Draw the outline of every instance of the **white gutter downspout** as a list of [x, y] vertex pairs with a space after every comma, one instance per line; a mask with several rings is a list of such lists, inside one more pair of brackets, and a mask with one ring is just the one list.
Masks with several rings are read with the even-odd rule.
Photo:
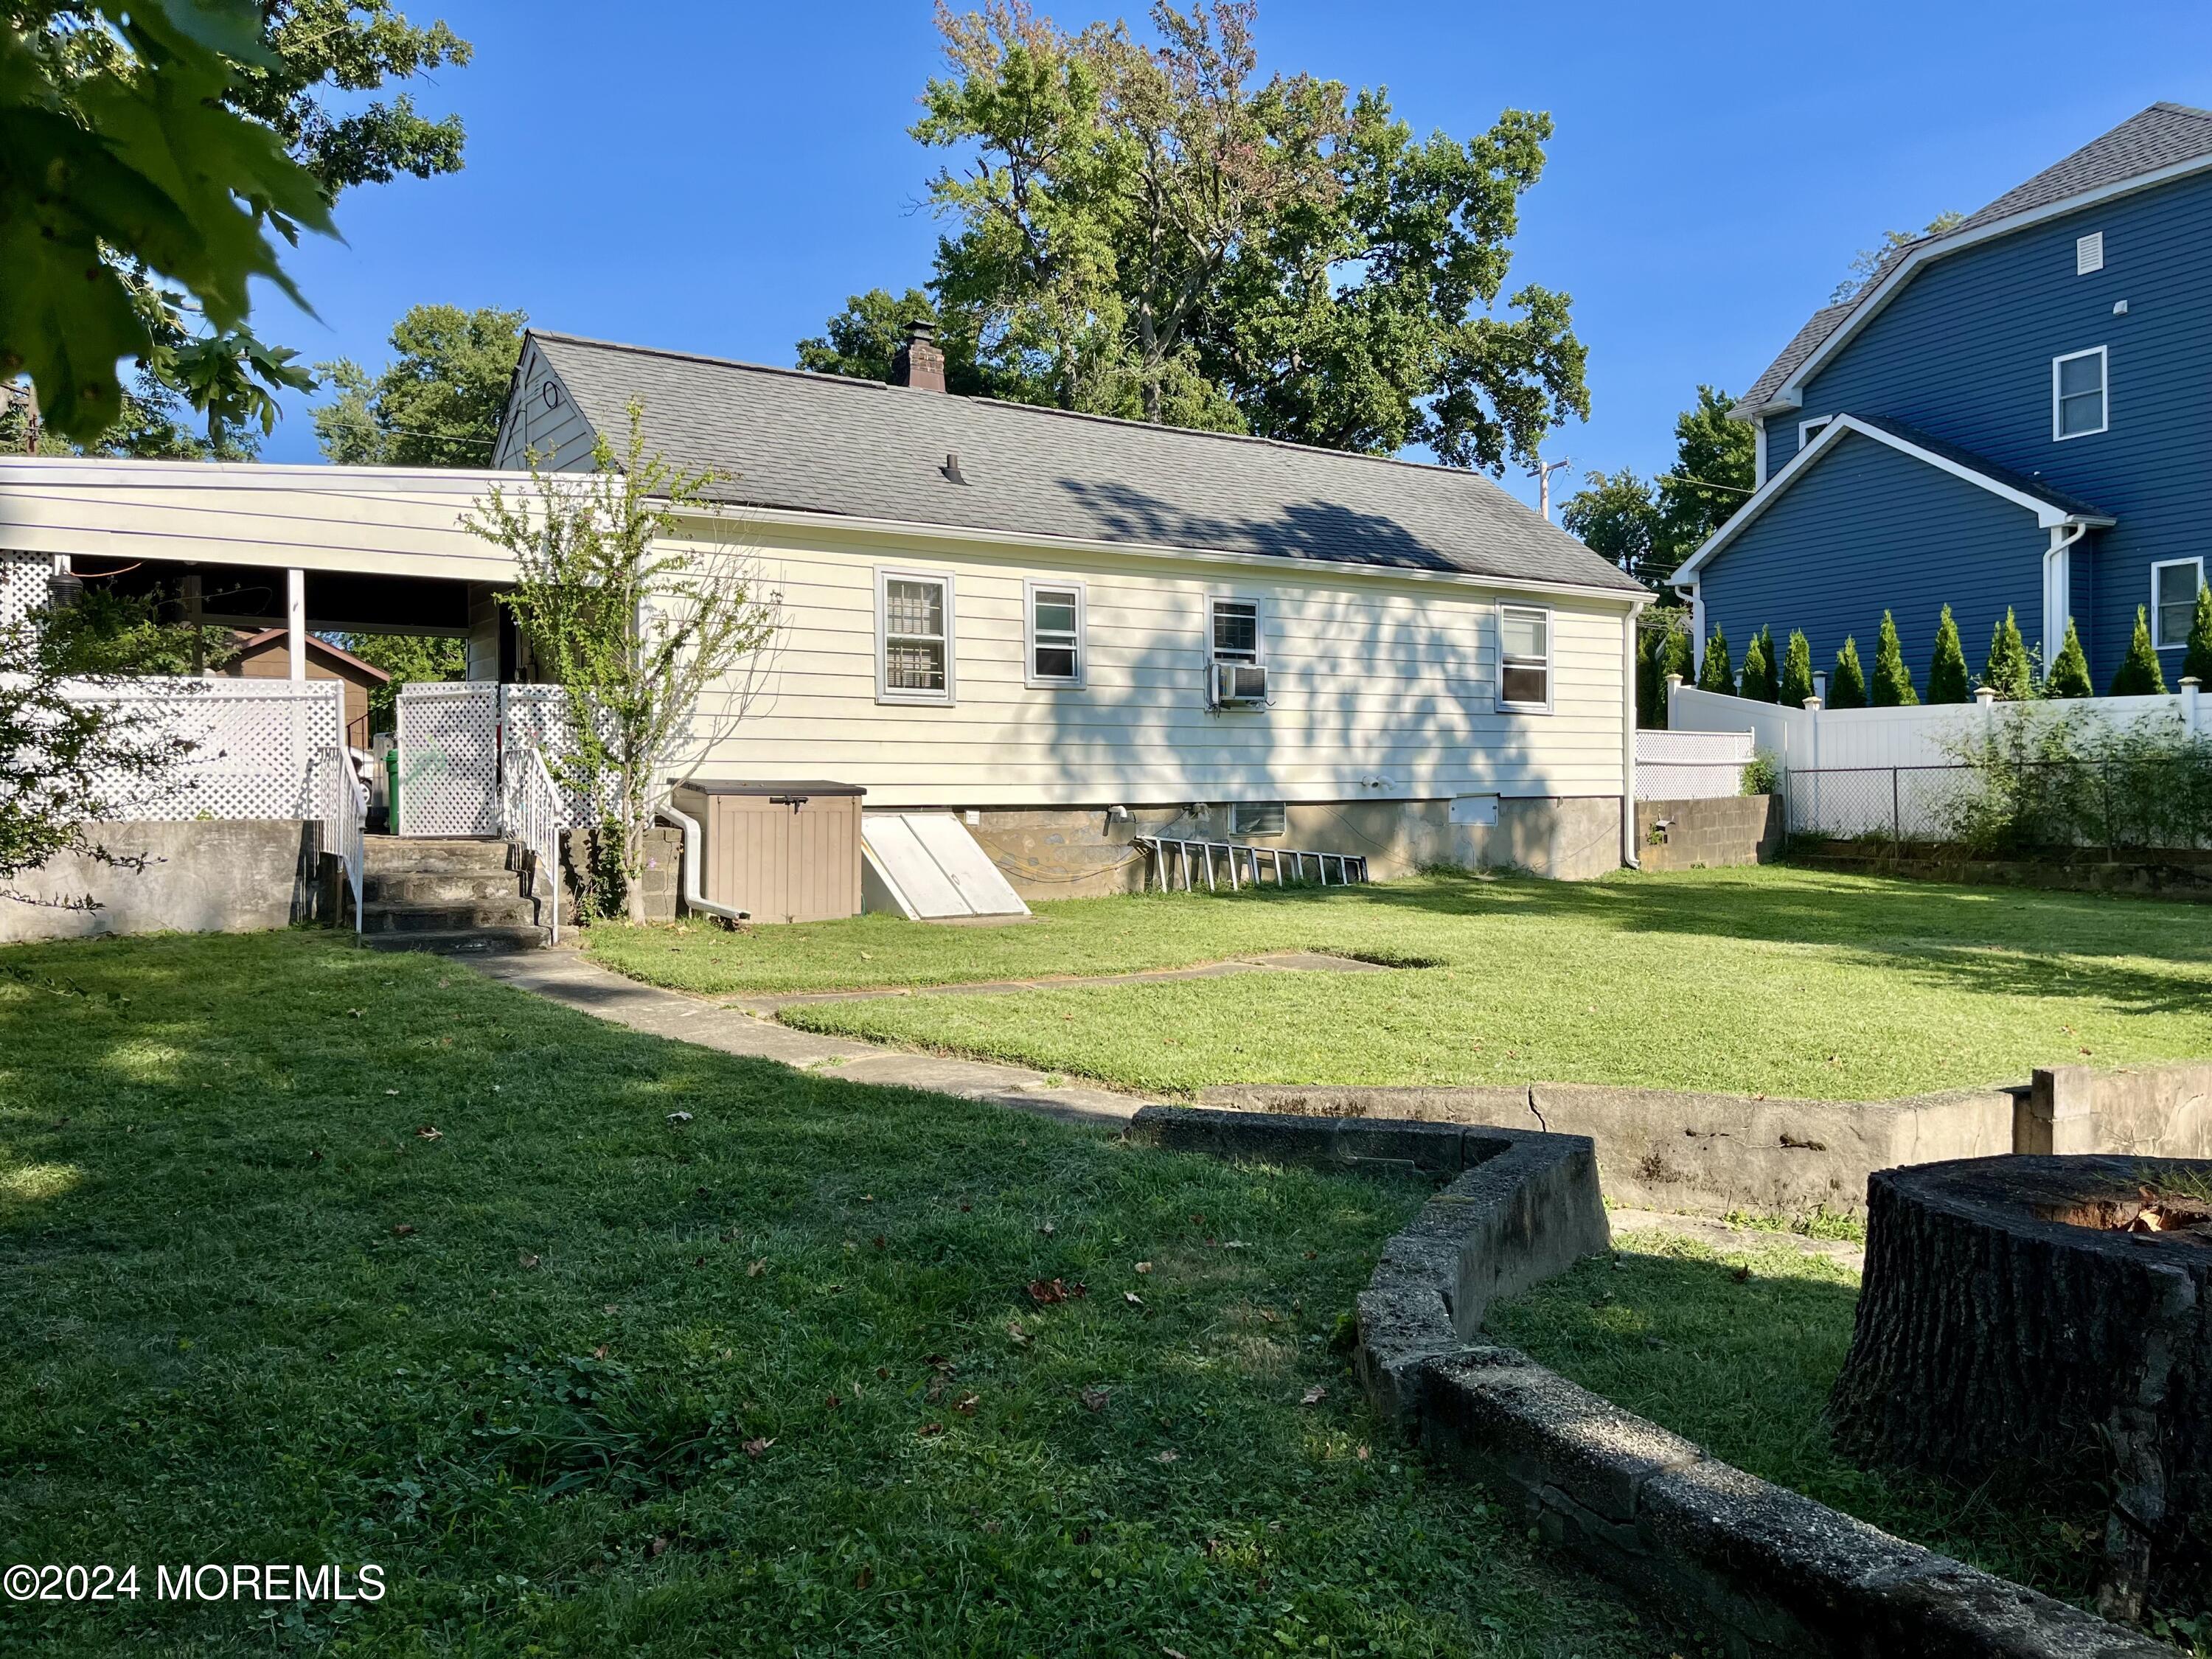
[[733, 923], [750, 920], [750, 912], [706, 900], [700, 888], [702, 830], [697, 821], [665, 799], [655, 807], [655, 815], [681, 830], [684, 842], [681, 864], [681, 890], [685, 908]]
[[1701, 577], [1692, 577], [1689, 583], [1674, 585], [1674, 590], [1677, 596], [1688, 601], [1691, 611], [1690, 623], [1693, 646], [1692, 684], [1702, 672], [1706, 641], [1705, 611], [1701, 586]]
[[2088, 526], [2077, 521], [2051, 527], [2051, 544], [2044, 559], [2042, 666], [2047, 682], [2063, 645], [2067, 624], [2070, 618], [2070, 548], [2087, 533]]
[[1636, 809], [1636, 762], [1638, 728], [1637, 683], [1637, 641], [1638, 623], [1646, 602], [1639, 601], [1632, 606], [1624, 622], [1623, 768], [1621, 855], [1623, 866], [1633, 869], [1641, 868], [1637, 851]]

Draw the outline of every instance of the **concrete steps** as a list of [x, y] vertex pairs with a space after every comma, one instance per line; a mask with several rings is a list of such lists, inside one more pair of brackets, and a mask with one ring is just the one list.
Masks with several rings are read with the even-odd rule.
[[521, 849], [495, 838], [366, 837], [362, 926], [363, 941], [379, 949], [422, 950], [447, 954], [493, 954], [544, 948], [550, 941], [550, 900], [536, 894]]

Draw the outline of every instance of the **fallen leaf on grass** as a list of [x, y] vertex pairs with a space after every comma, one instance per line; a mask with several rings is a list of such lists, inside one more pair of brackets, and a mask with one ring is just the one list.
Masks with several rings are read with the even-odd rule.
[[750, 1262], [747, 1268], [747, 1276], [750, 1278], [761, 1277], [768, 1265], [764, 1258]]
[[401, 1092], [398, 1089], [388, 1089], [383, 1091], [388, 1097], [396, 1097]]
[[1048, 1220], [1042, 1223], [1037, 1231], [1041, 1235], [1048, 1237], [1054, 1236], [1056, 1231], [1056, 1224], [1053, 1222]]
[[609, 1346], [605, 1344], [601, 1344], [595, 1346], [592, 1352], [592, 1358], [599, 1359], [605, 1359], [609, 1352]]
[[866, 1589], [872, 1582], [872, 1571], [871, 1566], [863, 1565], [855, 1574], [854, 1585], [855, 1589]]
[[826, 1404], [828, 1408], [834, 1411], [840, 1408], [842, 1402], [840, 1396], [835, 1393], [830, 1393], [826, 1399]]
[[665, 1121], [672, 1125], [680, 1125], [689, 1123], [694, 1121], [694, 1115], [688, 1111], [678, 1110], [665, 1115]]
[[918, 1431], [919, 1435], [925, 1437], [942, 1435], [945, 1431], [944, 1425], [940, 1423], [933, 1422], [923, 1425]]
[[1370, 1448], [1363, 1443], [1356, 1449], [1355, 1455], [1357, 1460], [1364, 1462], [1369, 1461], [1370, 1455]]
[[442, 1132], [434, 1125], [427, 1124], [418, 1127], [416, 1132], [416, 1138], [426, 1140], [436, 1140], [443, 1138]]
[[1028, 1294], [1038, 1305], [1050, 1305], [1087, 1296], [1087, 1286], [1080, 1282], [1069, 1285], [1058, 1277], [1048, 1281], [1041, 1279], [1030, 1282], [1027, 1287]]
[[1030, 1340], [1029, 1334], [1024, 1329], [1018, 1320], [1008, 1320], [1006, 1330], [1009, 1337], [1016, 1346], [1026, 1346]]
[[749, 1459], [757, 1460], [775, 1443], [774, 1437], [756, 1437], [744, 1442], [741, 1448]]
[[517, 1259], [519, 1267], [526, 1270], [537, 1268], [540, 1265], [541, 1258], [538, 1255], [519, 1251]]
[[404, 1237], [413, 1235], [416, 1230], [411, 1224], [398, 1224], [392, 1230], [392, 1235], [397, 1237]]
[[1147, 1261], [1135, 1262], [1133, 1270], [1139, 1274], [1150, 1274], [1153, 1269], [1153, 1264]]
[[1170, 1449], [1163, 1451], [1157, 1455], [1156, 1461], [1163, 1465], [1174, 1463], [1179, 1460], [1179, 1453]]
[[1324, 1385], [1316, 1384], [1309, 1388], [1301, 1397], [1300, 1405], [1310, 1407], [1318, 1404], [1328, 1397], [1328, 1390]]
[[1109, 1401], [1110, 1396], [1109, 1391], [1103, 1389], [1091, 1388], [1082, 1389], [1079, 1397], [1085, 1408], [1094, 1413], [1102, 1412]]
[[657, 1558], [665, 1553], [669, 1547], [672, 1540], [666, 1535], [659, 1535], [651, 1540], [647, 1547], [648, 1558]]
[[955, 1402], [953, 1409], [963, 1415], [975, 1416], [980, 1404], [980, 1395], [971, 1392], [963, 1395]]
[[1126, 1303], [1132, 1305], [1143, 1306], [1142, 1298], [1133, 1291], [1124, 1291], [1123, 1295]]

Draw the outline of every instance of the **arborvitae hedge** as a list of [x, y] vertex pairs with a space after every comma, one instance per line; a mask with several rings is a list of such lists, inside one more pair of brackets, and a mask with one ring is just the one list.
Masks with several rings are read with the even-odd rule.
[[2199, 586], [2180, 676], [2198, 679], [2202, 694], [2212, 696], [2212, 583]]
[[1941, 612], [1926, 701], [1931, 704], [1957, 704], [1971, 701], [1972, 690], [1962, 642], [1951, 608], [1947, 603]]
[[1723, 629], [1717, 624], [1705, 647], [1703, 666], [1698, 680], [1698, 689], [1723, 695], [1735, 695], [1736, 690], [1729, 653], [1730, 647]]
[[2033, 668], [2013, 609], [2009, 606], [2003, 619], [1994, 630], [1984, 675], [1984, 683], [1992, 688], [2002, 701], [2025, 702], [2034, 697]]
[[1754, 636], [1747, 648], [1739, 682], [1739, 695], [1746, 699], [1772, 702], [1778, 696], [1777, 682], [1769, 653], [1769, 631], [1763, 629], [1759, 635]]
[[1838, 653], [1829, 679], [1827, 707], [1832, 708], [1863, 708], [1868, 706], [1868, 687], [1854, 637], [1848, 636]]
[[1802, 630], [1793, 630], [1789, 638], [1780, 682], [1779, 700], [1784, 706], [1802, 708], [1806, 700], [1814, 695], [1812, 659], [1808, 640]]
[[2062, 648], [2052, 665], [2045, 687], [2046, 695], [2053, 698], [2086, 698], [2094, 696], [2094, 686], [2075, 623], [2069, 616]]
[[2146, 607], [2139, 605], [2133, 635], [2128, 652], [2115, 673], [2106, 693], [2112, 696], [2160, 695], [2166, 690], [2148, 627]]
[[1892, 613], [1885, 610], [1880, 630], [1870, 696], [1872, 707], [1918, 706], [1919, 699], [1903, 656], [1900, 642]]

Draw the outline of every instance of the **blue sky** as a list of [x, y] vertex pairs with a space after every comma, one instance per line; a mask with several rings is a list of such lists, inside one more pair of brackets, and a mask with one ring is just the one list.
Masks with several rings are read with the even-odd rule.
[[[1586, 466], [1656, 471], [1671, 459], [1671, 421], [1702, 379], [1740, 392], [1881, 231], [1976, 207], [2147, 104], [2161, 100], [2212, 106], [2212, 8], [2200, 3], [1949, 5], [1568, 5], [1263, 0], [1258, 29], [1264, 65], [1389, 87], [1402, 118], [1467, 137], [1509, 106], [1549, 110], [1559, 126], [1546, 179], [1526, 200], [1513, 276], [1570, 290], [1590, 359], [1593, 418], [1558, 435], [1547, 451]], [[560, 0], [410, 0], [416, 20], [441, 14], [477, 45], [476, 62], [417, 93], [426, 108], [459, 110], [469, 125], [468, 169], [452, 178], [360, 189], [340, 204], [345, 245], [310, 244], [291, 262], [321, 321], [266, 307], [261, 331], [318, 360], [343, 354], [376, 366], [393, 319], [416, 301], [520, 307], [548, 328], [779, 364], [855, 290], [923, 280], [938, 231], [918, 204], [936, 158], [906, 137], [918, 91], [939, 63], [928, 6], [916, 1], [817, 6], [649, 0], [620, 8]], [[295, 406], [264, 452], [272, 460], [318, 459], [305, 410]], [[1064, 24], [1131, 12], [1039, 3]]]

